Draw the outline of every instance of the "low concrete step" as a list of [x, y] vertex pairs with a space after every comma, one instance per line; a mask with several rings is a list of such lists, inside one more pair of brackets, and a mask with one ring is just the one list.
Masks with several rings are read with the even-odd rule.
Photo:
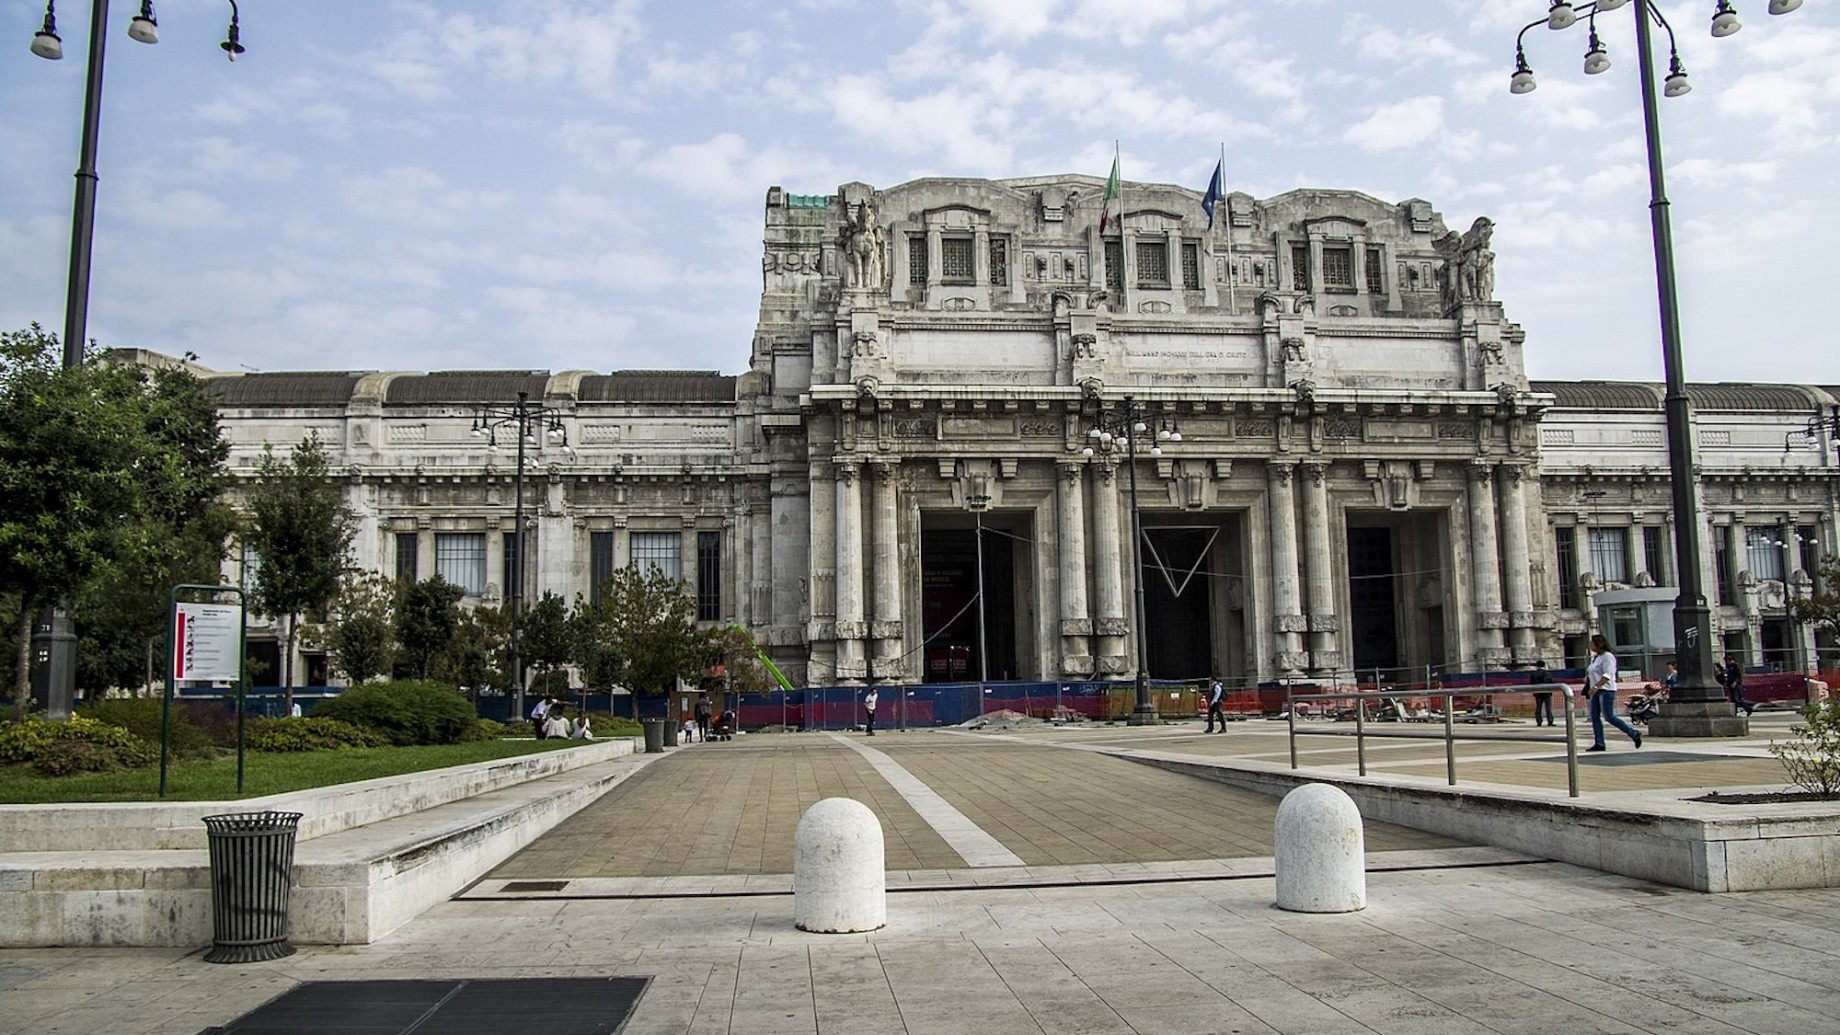
[[[299, 943], [360, 944], [375, 941], [430, 906], [445, 899], [661, 755], [635, 754], [630, 739], [592, 745], [601, 760], [570, 767], [521, 767], [525, 780], [506, 784], [503, 770], [491, 778], [494, 788], [356, 826], [347, 825], [297, 842], [290, 912], [290, 939]], [[208, 852], [200, 848], [0, 852], [0, 947], [209, 945], [212, 935]], [[337, 809], [347, 796], [330, 788], [321, 799], [295, 800], [294, 811]], [[269, 799], [209, 804], [199, 815], [275, 807]], [[453, 787], [478, 786], [479, 774], [442, 770]], [[315, 827], [303, 817], [302, 832]]]

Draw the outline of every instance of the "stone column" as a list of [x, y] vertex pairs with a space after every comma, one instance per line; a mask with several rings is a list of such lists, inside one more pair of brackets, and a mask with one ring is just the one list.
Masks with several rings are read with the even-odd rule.
[[756, 627], [773, 624], [771, 562], [772, 558], [771, 507], [765, 504], [755, 504], [749, 509], [747, 527], [749, 555], [751, 562], [748, 617], [750, 624]]
[[1300, 649], [1300, 634], [1306, 630], [1307, 623], [1300, 607], [1298, 552], [1293, 478], [1296, 463], [1268, 463], [1268, 500], [1271, 550], [1274, 650], [1277, 669], [1286, 674], [1300, 672], [1309, 659]]
[[1084, 462], [1064, 461], [1057, 465], [1058, 536], [1060, 597], [1061, 672], [1066, 675], [1089, 676], [1094, 671], [1089, 638], [1093, 632], [1087, 593], [1086, 574], [1086, 544], [1084, 524]]
[[1332, 675], [1342, 659], [1336, 645], [1339, 623], [1336, 617], [1328, 497], [1326, 482], [1328, 463], [1311, 462], [1302, 464], [1301, 487], [1303, 500], [1304, 532], [1305, 608], [1307, 616], [1311, 671], [1319, 675]]
[[836, 495], [835, 522], [836, 534], [835, 573], [837, 675], [840, 682], [856, 682], [866, 676], [863, 638], [866, 634], [863, 583], [863, 543], [861, 519], [860, 461], [839, 459], [836, 463]]
[[1103, 461], [1095, 464], [1093, 533], [1094, 537], [1095, 632], [1097, 661], [1096, 674], [1101, 676], [1121, 674], [1126, 671], [1125, 638], [1128, 628], [1125, 612], [1122, 572], [1119, 489], [1117, 483], [1117, 466], [1115, 462]]
[[1470, 532], [1473, 606], [1477, 615], [1478, 660], [1485, 670], [1504, 665], [1510, 661], [1510, 653], [1505, 649], [1504, 632], [1509, 626], [1509, 617], [1502, 607], [1493, 464], [1473, 461], [1469, 469], [1468, 503]]
[[1525, 498], [1527, 469], [1521, 464], [1504, 464], [1500, 469], [1500, 506], [1504, 561], [1503, 582], [1510, 623], [1510, 646], [1513, 660], [1518, 663], [1535, 664], [1539, 661], [1534, 637], [1531, 586], [1530, 549]]
[[[566, 600], [571, 598], [571, 575], [576, 550], [577, 530], [564, 508], [563, 487], [560, 476], [552, 475], [537, 484], [541, 499], [534, 556], [528, 563], [536, 566], [536, 571], [525, 575], [525, 605], [533, 603], [545, 593], [554, 593]], [[526, 528], [526, 548], [528, 552], [531, 532]], [[538, 576], [533, 583], [530, 574]]]
[[1626, 526], [1625, 539], [1625, 566], [1628, 585], [1635, 586], [1638, 574], [1645, 570], [1645, 562], [1641, 539], [1642, 535], [1642, 527], [1637, 516], [1632, 515], [1630, 523]]
[[902, 657], [904, 649], [904, 627], [902, 607], [898, 517], [898, 483], [899, 461], [892, 461], [874, 463], [873, 545], [874, 553], [874, 622], [870, 631], [876, 643], [876, 659], [872, 675], [879, 679], [899, 680], [905, 677], [906, 672]]

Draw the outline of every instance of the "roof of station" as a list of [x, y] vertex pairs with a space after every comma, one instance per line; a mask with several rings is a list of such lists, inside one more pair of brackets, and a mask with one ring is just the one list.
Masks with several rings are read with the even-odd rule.
[[[1702, 411], [1735, 412], [1787, 412], [1806, 413], [1819, 407], [1840, 404], [1840, 389], [1801, 385], [1720, 382], [1687, 385], [1686, 392], [1694, 409]], [[1610, 381], [1532, 381], [1530, 385], [1532, 391], [1553, 394], [1557, 408], [1608, 411], [1659, 411], [1664, 407], [1665, 387], [1658, 383]]]

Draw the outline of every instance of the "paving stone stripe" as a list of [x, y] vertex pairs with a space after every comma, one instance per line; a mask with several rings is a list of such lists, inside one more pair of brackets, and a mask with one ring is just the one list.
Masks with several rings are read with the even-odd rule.
[[959, 811], [931, 788], [886, 754], [848, 737], [833, 733], [831, 737], [861, 754], [876, 770], [908, 803], [918, 815], [972, 867], [1023, 866], [1023, 860]]

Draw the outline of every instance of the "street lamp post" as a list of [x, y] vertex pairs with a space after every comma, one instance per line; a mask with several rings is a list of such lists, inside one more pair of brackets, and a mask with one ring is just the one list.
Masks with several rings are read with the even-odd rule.
[[[73, 208], [62, 357], [64, 370], [82, 367], [87, 336], [87, 319], [97, 184], [96, 157], [99, 135], [106, 36], [102, 30], [108, 20], [109, 0], [92, 0], [84, 105]], [[46, 657], [46, 712], [51, 719], [68, 719], [75, 696], [75, 635], [67, 602], [60, 601], [40, 623], [33, 639], [41, 642], [35, 653]], [[56, 25], [55, 0], [48, 0], [44, 18], [29, 47], [31, 53], [48, 60], [61, 60], [64, 53]], [[148, 44], [158, 43], [157, 25], [151, 0], [143, 0], [127, 31], [131, 39]], [[232, 59], [245, 49], [240, 45], [236, 2], [231, 0], [232, 17], [226, 41], [220, 45]]]
[[1155, 702], [1150, 690], [1147, 657], [1147, 620], [1142, 549], [1141, 511], [1139, 505], [1136, 464], [1139, 438], [1145, 438], [1153, 457], [1162, 455], [1162, 442], [1181, 442], [1182, 435], [1175, 421], [1158, 413], [1150, 413], [1131, 395], [1125, 395], [1120, 402], [1109, 407], [1095, 394], [1090, 396], [1094, 405], [1087, 433], [1089, 443], [1081, 450], [1085, 457], [1118, 449], [1120, 440], [1126, 456], [1131, 517], [1132, 562], [1134, 571], [1137, 662], [1135, 682], [1135, 706], [1127, 721], [1131, 725], [1148, 725], [1160, 722]]
[[973, 510], [976, 522], [975, 545], [976, 558], [975, 563], [977, 594], [977, 624], [979, 667], [979, 693], [980, 715], [984, 715], [988, 678], [985, 585], [983, 554], [983, 536], [982, 515], [992, 499], [988, 494], [973, 494], [966, 497], [967, 505]]
[[521, 621], [524, 593], [525, 522], [524, 517], [524, 484], [528, 443], [537, 428], [559, 445], [565, 454], [572, 454], [559, 409], [529, 402], [528, 392], [520, 391], [515, 404], [480, 406], [476, 410], [471, 430], [473, 438], [487, 438], [489, 451], [496, 453], [498, 446], [497, 435], [500, 428], [512, 429], [516, 437], [516, 473], [514, 477], [514, 509], [513, 556], [508, 565], [507, 579], [511, 621], [508, 661], [514, 692], [511, 718], [523, 717], [525, 688], [520, 653]]
[[[1665, 408], [1678, 581], [1674, 613], [1675, 651], [1679, 681], [1649, 729], [1657, 736], [1694, 737], [1743, 736], [1749, 724], [1738, 715], [1721, 688], [1708, 679], [1712, 666], [1710, 613], [1703, 591], [1700, 562], [1701, 532], [1696, 502], [1689, 405], [1683, 374], [1673, 254], [1659, 130], [1651, 24], [1660, 26], [1668, 34], [1670, 61], [1662, 92], [1670, 98], [1683, 96], [1692, 89], [1676, 48], [1673, 30], [1653, 0], [1634, 0], [1639, 76], [1651, 194], [1650, 211], [1666, 383]], [[1517, 38], [1516, 65], [1509, 84], [1512, 94], [1532, 93], [1536, 85], [1524, 48], [1526, 32], [1539, 26], [1561, 31], [1584, 17], [1590, 33], [1583, 71], [1591, 76], [1609, 69], [1609, 57], [1595, 30], [1595, 14], [1617, 10], [1630, 0], [1602, 0], [1577, 6], [1565, 0], [1552, 0], [1547, 17], [1523, 27]], [[1717, 0], [1709, 31], [1716, 38], [1730, 36], [1741, 27], [1730, 0]], [[1798, 9], [1802, 0], [1771, 0], [1768, 9], [1773, 16]]]

